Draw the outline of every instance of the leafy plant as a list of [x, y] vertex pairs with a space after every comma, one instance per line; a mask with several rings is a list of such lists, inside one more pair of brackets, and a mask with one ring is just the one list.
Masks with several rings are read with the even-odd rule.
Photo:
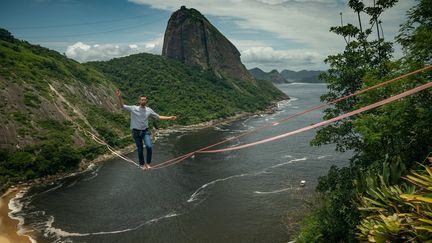
[[419, 172], [413, 171], [405, 179], [413, 185], [407, 186], [401, 186], [397, 185], [391, 186], [387, 186], [383, 178], [381, 176], [381, 184], [380, 188], [370, 189], [366, 195], [361, 198], [361, 205], [360, 210], [364, 212], [364, 216], [358, 227], [358, 239], [362, 241], [379, 242], [431, 242], [432, 236], [432, 171], [429, 166], [425, 166], [423, 171]]

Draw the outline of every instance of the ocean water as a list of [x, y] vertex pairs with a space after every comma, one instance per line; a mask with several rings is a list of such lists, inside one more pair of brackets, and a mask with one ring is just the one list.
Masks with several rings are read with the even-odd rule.
[[[167, 168], [146, 172], [120, 159], [113, 159], [93, 167], [85, 172], [68, 177], [48, 185], [34, 187], [11, 202], [10, 207], [14, 209], [12, 216], [21, 220], [20, 227], [21, 232], [29, 232], [37, 242], [287, 242], [298, 228], [298, 223], [308, 210], [307, 205], [314, 200], [314, 191], [318, 177], [326, 174], [331, 165], [346, 166], [351, 154], [335, 152], [332, 145], [313, 147], [308, 144], [315, 134], [313, 130], [280, 140], [236, 151], [213, 154], [200, 154]], [[249, 117], [232, 123], [204, 129], [186, 129], [173, 132], [154, 142], [154, 164], [167, 160], [275, 121], [320, 104], [319, 97], [326, 92], [325, 84], [307, 84], [295, 83], [277, 86], [292, 98], [287, 101], [280, 102], [275, 113]], [[290, 131], [322, 121], [322, 112], [317, 110], [226, 143], [217, 148], [233, 146], [253, 142]], [[137, 157], [134, 152], [126, 156], [136, 161]], [[302, 180], [307, 181], [304, 186], [299, 185]]]

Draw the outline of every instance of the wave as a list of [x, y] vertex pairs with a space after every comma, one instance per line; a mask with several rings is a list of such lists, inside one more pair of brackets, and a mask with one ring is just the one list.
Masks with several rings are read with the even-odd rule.
[[273, 168], [271, 169], [279, 167], [289, 164], [290, 164], [294, 162], [300, 161], [304, 161], [307, 160], [307, 157], [304, 157], [302, 158], [289, 160], [289, 161], [278, 164], [268, 167], [269, 168]]
[[25, 188], [18, 192], [15, 196], [15, 197], [10, 200], [8, 204], [9, 211], [8, 216], [12, 219], [17, 220], [18, 222], [17, 228], [18, 228], [17, 234], [20, 235], [28, 237], [29, 239], [32, 243], [36, 243], [36, 241], [30, 236], [26, 234], [26, 233], [30, 232], [23, 227], [24, 223], [24, 217], [22, 216], [18, 216], [18, 215], [21, 211], [25, 205], [24, 204], [21, 200], [27, 192], [28, 192], [29, 188]]
[[200, 195], [201, 191], [217, 183], [235, 178], [237, 178], [247, 176], [253, 176], [266, 173], [269, 173], [264, 170], [256, 173], [248, 173], [230, 176], [225, 178], [220, 178], [207, 183], [203, 185], [194, 192], [187, 201], [189, 203], [193, 202], [197, 200], [198, 200], [198, 196]]
[[293, 101], [296, 101], [300, 98], [294, 97], [290, 97], [290, 99], [288, 100], [281, 101], [277, 103], [277, 107], [280, 108], [287, 107], [285, 106], [290, 106]]
[[104, 231], [88, 233], [68, 232], [62, 229], [54, 227], [53, 224], [55, 222], [55, 218], [53, 216], [49, 216], [48, 220], [45, 223], [44, 227], [45, 229], [44, 236], [48, 238], [55, 238], [56, 241], [63, 242], [64, 238], [71, 237], [83, 237], [87, 236], [98, 235], [117, 234], [136, 230], [146, 225], [149, 225], [157, 222], [161, 220], [183, 215], [173, 212], [163, 215], [163, 216], [144, 221], [138, 224], [137, 226], [129, 228], [117, 230], [109, 231]]
[[276, 168], [299, 161], [303, 161], [307, 160], [307, 156], [302, 158], [289, 160], [289, 161], [271, 166], [267, 167], [264, 169], [260, 171], [253, 173], [247, 173], [235, 175], [224, 178], [220, 178], [207, 183], [203, 185], [194, 192], [187, 201], [189, 203], [193, 202], [198, 200], [200, 195], [202, 195], [202, 191], [219, 182], [221, 182], [229, 180], [234, 178], [238, 178], [248, 176], [253, 176], [271, 173], [266, 170]]
[[292, 187], [291, 185], [291, 187], [280, 189], [272, 191], [265, 191], [267, 192], [259, 191], [254, 191], [254, 193], [259, 194], [272, 194], [279, 193], [291, 190], [298, 190], [296, 191], [303, 189], [300, 187]]
[[[25, 234], [30, 231], [24, 228], [25, 220], [24, 215], [20, 215], [23, 209], [28, 206], [33, 198], [56, 190], [64, 186], [64, 183], [51, 182], [51, 183], [47, 185], [55, 185], [41, 192], [31, 195], [26, 195], [29, 191], [31, 187], [24, 188], [16, 194], [14, 198], [10, 200], [8, 205], [10, 213], [9, 211], [8, 215], [10, 218], [18, 221], [17, 229], [18, 228], [17, 234], [27, 236], [31, 242], [37, 242], [33, 238]], [[97, 176], [97, 173], [102, 166], [98, 166], [92, 162], [84, 171], [72, 173], [62, 179], [70, 178], [82, 173], [85, 173], [92, 170], [96, 167], [96, 170], [92, 171], [92, 174], [96, 174], [90, 178], [92, 179]], [[72, 182], [66, 187], [71, 187], [75, 185], [78, 181], [76, 180]], [[40, 213], [43, 215], [46, 213], [43, 211], [37, 211], [36, 213]]]
[[100, 170], [103, 166], [104, 165], [99, 165], [101, 166], [95, 167], [97, 168], [92, 171], [91, 172], [91, 176], [87, 178], [81, 179], [84, 181], [89, 181], [93, 179], [98, 176], [99, 169]]
[[215, 125], [214, 130], [224, 132], [232, 131], [229, 129], [224, 129], [218, 126], [216, 126]]

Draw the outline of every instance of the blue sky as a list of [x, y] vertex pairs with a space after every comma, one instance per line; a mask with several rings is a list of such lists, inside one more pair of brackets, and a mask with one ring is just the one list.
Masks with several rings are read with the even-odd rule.
[[[164, 32], [171, 13], [183, 5], [197, 9], [239, 49], [243, 63], [249, 68], [258, 67], [266, 71], [287, 69], [294, 70], [323, 70], [327, 68], [323, 61], [325, 57], [343, 50], [345, 44], [343, 39], [329, 32], [329, 27], [340, 25], [340, 12], [343, 13], [344, 23], [352, 23], [357, 25], [356, 15], [349, 10], [345, 1], [337, 0], [193, 0], [186, 1], [172, 0], [157, 1], [153, 0], [7, 0], [0, 1], [0, 27], [8, 29], [15, 37], [64, 53], [69, 57], [81, 62], [96, 60], [108, 60], [112, 58], [143, 52], [161, 54]], [[415, 4], [414, 0], [400, 0], [398, 4], [383, 16], [383, 28], [386, 39], [391, 40], [396, 35], [400, 25], [406, 20], [405, 12]], [[396, 46], [396, 57], [401, 56], [401, 50]], [[367, 5], [373, 0], [364, 0]], [[364, 24], [366, 26], [366, 16], [364, 16]]]

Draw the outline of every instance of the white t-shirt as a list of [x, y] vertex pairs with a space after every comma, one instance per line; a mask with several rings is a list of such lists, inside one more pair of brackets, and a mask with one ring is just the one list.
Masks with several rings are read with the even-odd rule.
[[131, 113], [131, 119], [130, 128], [133, 129], [144, 130], [149, 127], [148, 126], [148, 121], [149, 117], [151, 117], [155, 119], [159, 119], [159, 115], [150, 108], [146, 106], [146, 107], [142, 108], [141, 106], [133, 105], [131, 106], [127, 105], [123, 105], [123, 108]]

